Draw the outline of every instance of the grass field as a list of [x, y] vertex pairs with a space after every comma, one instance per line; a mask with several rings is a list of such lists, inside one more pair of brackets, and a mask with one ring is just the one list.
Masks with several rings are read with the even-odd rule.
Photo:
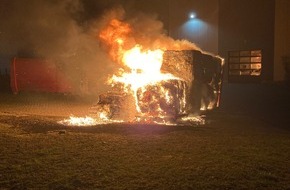
[[[1, 99], [0, 116], [0, 188], [5, 189], [272, 189], [290, 189], [290, 134], [289, 127], [285, 127], [290, 119], [284, 121], [280, 123], [268, 118], [221, 109], [207, 116], [207, 124], [200, 126], [170, 126], [117, 124], [88, 127], [67, 127], [56, 123], [68, 113], [82, 114], [91, 103], [87, 101], [77, 101], [73, 99], [61, 99], [26, 97], [12, 97], [5, 95], [5, 100]], [[50, 114], [44, 114], [43, 109], [51, 110]]]

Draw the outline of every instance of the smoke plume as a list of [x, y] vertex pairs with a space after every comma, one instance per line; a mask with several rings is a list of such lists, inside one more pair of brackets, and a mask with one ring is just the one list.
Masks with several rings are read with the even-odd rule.
[[[105, 87], [103, 85], [110, 70], [111, 63], [105, 53], [99, 48], [99, 44], [96, 37], [87, 31], [86, 20], [92, 19], [85, 15], [84, 2], [77, 0], [64, 0], [60, 1], [54, 0], [30, 0], [26, 1], [12, 0], [3, 0], [0, 5], [0, 56], [20, 57], [29, 58], [42, 58], [51, 60], [55, 63], [69, 76], [70, 80], [77, 90], [79, 84], [84, 78], [94, 84], [90, 85], [92, 91], [98, 92]], [[98, 14], [94, 14], [93, 17], [99, 16]]]
[[35, 57], [48, 59], [59, 65], [70, 78], [73, 83], [78, 88], [80, 82], [84, 80], [89, 81], [89, 85], [91, 93], [99, 93], [106, 90], [105, 82], [109, 74], [113, 73], [116, 67], [101, 44], [98, 37], [99, 33], [108, 23], [111, 19], [116, 18], [123, 22], [127, 22], [132, 27], [131, 44], [137, 43], [148, 49], [172, 49], [176, 50], [187, 49], [199, 49], [193, 44], [184, 40], [175, 40], [165, 35], [166, 31], [164, 30], [162, 22], [158, 20], [156, 15], [147, 15], [143, 13], [131, 14], [129, 19], [126, 15], [126, 11], [120, 6], [116, 6], [116, 2], [121, 2], [111, 0], [107, 1], [77, 0], [29, 0], [25, 1], [13, 0], [1, 0], [0, 5], [0, 56], [22, 57], [35, 58]]

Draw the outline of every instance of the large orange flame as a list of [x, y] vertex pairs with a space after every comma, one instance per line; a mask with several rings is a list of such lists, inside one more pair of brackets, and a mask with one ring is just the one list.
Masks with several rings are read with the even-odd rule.
[[108, 47], [109, 55], [111, 56], [112, 60], [122, 64], [126, 69], [121, 68], [118, 75], [114, 75], [109, 79], [109, 83], [113, 85], [117, 83], [123, 84], [125, 88], [125, 92], [133, 94], [135, 98], [136, 106], [137, 111], [140, 111], [137, 101], [137, 90], [149, 84], [153, 84], [163, 80], [175, 79], [178, 78], [170, 74], [165, 74], [160, 71], [162, 65], [163, 57], [164, 50], [158, 49], [152, 50], [148, 50], [148, 47], [144, 48], [139, 44], [134, 44], [134, 46], [130, 48], [131, 43], [135, 41], [132, 36], [133, 31], [129, 24], [116, 19], [112, 19], [108, 24], [100, 33], [99, 36], [102, 42]]
[[125, 52], [122, 60], [124, 64], [130, 68], [130, 72], [122, 72], [120, 77], [115, 75], [111, 78], [113, 82], [122, 82], [125, 86], [130, 88], [134, 91], [143, 86], [150, 84], [155, 83], [159, 81], [168, 79], [175, 78], [172, 74], [165, 74], [161, 73], [160, 69], [162, 64], [163, 57], [163, 51], [159, 49], [157, 50], [152, 50], [142, 51], [140, 45], [136, 45], [135, 47]]
[[[107, 48], [109, 54], [112, 60], [117, 63], [121, 64], [119, 69], [119, 73], [114, 75], [109, 79], [109, 83], [113, 86], [117, 84], [122, 84], [123, 86], [124, 93], [132, 94], [135, 99], [135, 107], [137, 112], [141, 113], [140, 106], [139, 108], [137, 93], [138, 89], [145, 92], [146, 85], [159, 85], [165, 100], [169, 105], [172, 101], [172, 94], [167, 90], [161, 86], [159, 82], [174, 79], [178, 79], [178, 78], [168, 73], [162, 73], [161, 68], [163, 60], [163, 54], [166, 49], [150, 49], [150, 47], [144, 47], [140, 44], [136, 44], [132, 34], [133, 31], [128, 23], [122, 22], [116, 19], [112, 19], [107, 25], [99, 34], [99, 37], [101, 41]], [[103, 121], [108, 121], [108, 118], [102, 118], [104, 114], [100, 113], [99, 119]], [[159, 116], [162, 111], [161, 109], [156, 108], [157, 112], [155, 115]], [[87, 119], [81, 119], [81, 123], [88, 121], [92, 123], [91, 119], [85, 118]], [[72, 122], [78, 124], [80, 119], [75, 120], [74, 118], [70, 118]], [[147, 97], [144, 95], [145, 99]]]
[[120, 76], [113, 75], [111, 79], [112, 84], [118, 83], [122, 83], [126, 88], [127, 92], [131, 92], [134, 96], [135, 100], [136, 110], [140, 113], [140, 109], [138, 105], [137, 94], [138, 89], [150, 84], [154, 84], [164, 80], [174, 79], [178, 78], [170, 74], [165, 74], [160, 71], [162, 65], [163, 51], [159, 49], [155, 50], [150, 50], [142, 51], [140, 45], [136, 45], [135, 47], [125, 52], [123, 56], [122, 62], [131, 69], [129, 72], [122, 72]]
[[110, 57], [111, 57], [113, 61], [120, 63], [122, 59], [127, 44], [129, 43], [125, 40], [129, 40], [129, 36], [132, 31], [129, 24], [120, 21], [116, 19], [112, 19], [108, 24], [99, 34], [99, 37], [102, 43], [106, 45], [108, 49]]

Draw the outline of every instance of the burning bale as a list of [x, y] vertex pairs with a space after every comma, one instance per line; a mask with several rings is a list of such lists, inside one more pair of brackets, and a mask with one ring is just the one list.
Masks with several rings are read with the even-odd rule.
[[219, 106], [220, 97], [222, 81], [222, 72], [223, 60], [219, 57], [204, 53], [200, 51], [194, 50], [186, 50], [180, 51], [166, 50], [163, 56], [163, 63], [161, 69], [164, 72], [172, 73], [173, 75], [184, 79], [187, 83], [189, 87], [187, 92], [188, 112], [191, 113], [197, 113], [203, 110], [210, 110]]
[[134, 119], [136, 114], [135, 108], [134, 99], [132, 95], [118, 92], [108, 92], [103, 94], [99, 95], [99, 99], [97, 103], [91, 107], [89, 112], [91, 117], [101, 119], [107, 121], [105, 120], [125, 121], [125, 120], [129, 121]]
[[155, 83], [149, 84], [145, 86], [138, 88], [136, 95], [137, 99], [136, 105], [134, 98], [132, 94], [121, 93], [115, 92], [109, 92], [99, 95], [99, 99], [97, 103], [91, 107], [90, 112], [90, 116], [97, 119], [108, 120], [113, 120], [147, 122], [161, 122], [174, 121], [180, 116], [186, 114], [186, 92], [188, 88], [186, 82], [182, 80], [174, 79], [166, 80]]
[[[136, 87], [135, 94], [125, 93], [121, 86], [114, 87], [118, 93], [109, 92], [99, 96], [99, 102], [91, 108], [91, 116], [101, 118], [128, 121], [157, 122], [160, 123], [174, 122], [179, 118], [186, 115], [199, 113], [201, 111], [206, 110], [210, 110], [219, 106], [219, 102], [222, 78], [222, 59], [218, 57], [203, 53], [199, 51], [193, 50], [175, 51], [169, 50], [164, 52], [161, 71], [165, 73], [171, 73], [176, 77], [163, 80], [157, 81]], [[136, 103], [134, 100], [134, 96], [136, 96]]]
[[167, 73], [172, 73], [173, 75], [183, 79], [188, 83], [192, 82], [193, 72], [193, 52], [198, 52], [200, 51], [184, 50], [180, 51], [174, 50], [168, 50], [164, 52], [163, 57], [163, 61], [161, 69], [162, 72]]
[[[118, 72], [109, 77], [108, 84], [111, 84], [111, 91], [99, 96], [99, 101], [90, 110], [91, 117], [98, 121], [114, 122], [114, 121], [176, 124], [180, 121], [190, 121], [191, 115], [197, 115], [204, 110], [209, 110], [219, 106], [219, 101], [222, 77], [222, 70], [223, 60], [217, 56], [214, 56], [203, 52], [192, 43], [185, 40], [175, 40], [162, 34], [157, 36], [153, 31], [150, 35], [142, 34], [143, 30], [138, 31], [138, 23], [134, 18], [130, 23], [120, 19], [113, 18], [106, 21], [98, 36], [102, 45], [112, 60], [117, 65]], [[202, 124], [202, 120], [194, 118], [192, 119]], [[156, 29], [161, 32], [161, 27]], [[159, 24], [155, 26], [163, 26]]]
[[170, 79], [172, 80], [161, 81], [157, 83], [148, 85], [138, 89], [137, 94], [138, 105], [140, 110], [138, 118], [152, 121], [162, 122], [169, 121], [174, 121], [180, 116], [186, 113], [186, 93], [187, 85], [185, 81], [176, 79]]

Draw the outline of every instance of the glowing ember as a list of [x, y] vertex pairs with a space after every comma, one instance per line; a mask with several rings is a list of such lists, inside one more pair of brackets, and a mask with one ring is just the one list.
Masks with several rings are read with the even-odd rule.
[[180, 122], [183, 122], [187, 124], [192, 123], [190, 124], [200, 125], [204, 125], [205, 123], [205, 121], [204, 116], [192, 116], [190, 115], [186, 117], [182, 117]]
[[97, 121], [96, 120], [92, 118], [87, 116], [85, 117], [75, 117], [71, 116], [70, 119], [66, 119], [59, 122], [61, 124], [71, 126], [92, 126], [97, 124]]
[[100, 120], [98, 120], [94, 118], [88, 116], [84, 117], [76, 117], [70, 116], [70, 118], [69, 119], [65, 119], [61, 121], [57, 122], [60, 124], [70, 126], [93, 126], [102, 124], [117, 123], [121, 123], [125, 121], [119, 120], [110, 120], [106, 118], [102, 118], [102, 113], [100, 116]]
[[109, 119], [106, 113], [104, 112], [100, 112], [99, 114], [99, 118], [104, 121], [108, 121]]

